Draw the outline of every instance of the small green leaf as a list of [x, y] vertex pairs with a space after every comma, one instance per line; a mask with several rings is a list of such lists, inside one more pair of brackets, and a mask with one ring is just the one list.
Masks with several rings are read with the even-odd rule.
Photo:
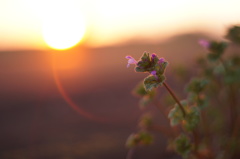
[[199, 110], [195, 105], [193, 108], [192, 106], [189, 110], [189, 111], [184, 119], [185, 122], [182, 123], [184, 123], [183, 126], [185, 130], [190, 131], [191, 131], [196, 128], [200, 120], [200, 114]]
[[187, 158], [189, 154], [191, 151], [192, 147], [189, 137], [184, 134], [182, 134], [178, 136], [175, 140], [174, 145], [175, 143], [175, 148], [176, 152], [182, 156], [183, 158]]
[[235, 43], [240, 44], [240, 26], [234, 26], [229, 29], [227, 34], [226, 37], [228, 39]]
[[143, 82], [141, 82], [133, 89], [132, 93], [137, 96], [141, 97], [140, 102], [139, 100], [140, 108], [144, 108], [149, 104], [151, 103], [154, 98], [155, 94], [156, 94], [156, 90], [152, 89], [151, 91], [146, 91], [144, 86]]
[[165, 61], [165, 62], [160, 63], [162, 64], [157, 63], [155, 66], [155, 70], [156, 70], [158, 74], [163, 75], [168, 64], [169, 63]]
[[155, 53], [153, 58], [153, 55], [151, 61], [153, 66], [157, 64], [158, 64], [159, 60], [158, 56], [157, 56]]
[[139, 102], [140, 108], [143, 109], [148, 105], [150, 104], [153, 98], [152, 98], [148, 95], [146, 95], [143, 97], [142, 98]]
[[[168, 115], [168, 117], [170, 120], [171, 127], [172, 126], [174, 126], [180, 123], [184, 120], [184, 117], [182, 111], [179, 106], [178, 104], [175, 104], [174, 108], [171, 109]], [[186, 100], [182, 100], [184, 101], [181, 101], [182, 106], [185, 108], [186, 108], [188, 104]]]
[[149, 53], [145, 52], [144, 52], [141, 58], [142, 61], [146, 62], [150, 62], [150, 58]]
[[165, 76], [161, 75], [157, 77], [159, 78], [157, 80], [156, 77], [151, 75], [147, 77], [144, 79], [144, 86], [146, 91], [150, 91], [154, 88], [158, 88], [157, 87], [162, 85], [165, 79]]
[[188, 94], [188, 98], [187, 98], [190, 103], [195, 104], [196, 102], [197, 106], [198, 107], [201, 109], [206, 107], [207, 105], [208, 107], [208, 100], [205, 96], [204, 94], [197, 94], [193, 92], [191, 92]]
[[205, 79], [193, 78], [187, 86], [187, 91], [196, 93], [197, 94], [201, 92], [202, 90], [203, 92], [203, 90], [209, 82], [207, 82], [209, 81]]
[[198, 98], [198, 94], [191, 92], [189, 94], [188, 92], [188, 97], [187, 98], [190, 103], [195, 103], [196, 100], [197, 102]]
[[128, 138], [126, 144], [127, 147], [132, 147], [144, 145], [148, 145], [152, 143], [153, 142], [153, 138], [152, 135], [147, 132], [143, 131], [133, 134], [131, 134]]
[[227, 47], [227, 43], [225, 42], [218, 42], [212, 41], [214, 42], [211, 42], [209, 50], [213, 53], [211, 54], [215, 54], [219, 57], [222, 55]]
[[156, 92], [155, 90], [147, 91], [146, 91], [142, 80], [140, 83], [139, 81], [139, 84], [133, 89], [132, 93], [135, 95], [142, 97], [146, 95], [147, 95], [152, 98], [155, 96]]
[[146, 129], [152, 125], [153, 124], [152, 115], [148, 113], [149, 114], [145, 114], [140, 118], [139, 125], [141, 128]]
[[137, 146], [139, 141], [137, 134], [131, 134], [128, 138], [126, 142], [126, 146], [130, 148], [133, 147]]
[[[136, 68], [135, 66], [135, 71], [138, 72], [146, 72], [146, 69], [143, 67], [141, 67], [137, 66]], [[139, 64], [140, 62], [138, 64], [140, 65], [142, 64]]]

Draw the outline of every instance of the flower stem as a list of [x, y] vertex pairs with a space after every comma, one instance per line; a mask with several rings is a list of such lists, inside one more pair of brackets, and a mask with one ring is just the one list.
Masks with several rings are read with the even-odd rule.
[[182, 105], [179, 100], [171, 89], [167, 84], [168, 83], [163, 82], [163, 84], [168, 91], [176, 102], [179, 106], [183, 114], [183, 117], [187, 116], [186, 115], [186, 113]]
[[128, 150], [127, 154], [126, 159], [132, 159], [133, 158], [134, 150], [136, 149], [132, 148]]
[[[230, 118], [230, 133], [235, 130], [234, 129], [235, 122], [237, 118], [236, 99], [235, 92], [233, 84], [230, 84], [228, 85], [229, 89], [229, 104], [230, 102], [229, 111], [230, 109], [229, 113], [230, 115], [229, 114]], [[224, 61], [221, 57], [219, 60], [220, 62], [223, 66], [226, 72], [229, 71], [229, 70]]]

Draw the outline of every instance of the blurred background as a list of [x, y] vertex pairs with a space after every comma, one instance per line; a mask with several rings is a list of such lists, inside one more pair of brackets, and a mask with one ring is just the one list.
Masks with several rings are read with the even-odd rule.
[[[240, 2], [236, 0], [214, 0], [210, 1], [204, 0], [199, 1], [191, 0], [171, 0], [167, 1], [159, 0], [138, 1], [134, 0], [43, 0], [0, 0], [0, 128], [0, 158], [5, 159], [100, 159], [104, 158], [125, 159], [128, 151], [125, 147], [125, 142], [130, 133], [138, 131], [137, 124], [143, 111], [138, 108], [139, 99], [130, 94], [136, 84], [144, 78], [147, 74], [139, 74], [134, 72], [133, 67], [126, 68], [127, 61], [124, 56], [131, 55], [137, 59], [146, 51], [153, 53], [157, 53], [159, 57], [164, 57], [170, 64], [167, 70], [167, 82], [174, 88], [181, 87], [174, 76], [174, 67], [193, 67], [195, 58], [204, 54], [205, 50], [198, 45], [198, 39], [219, 39], [223, 37], [228, 27], [239, 23], [240, 12], [239, 8]], [[155, 134], [156, 141], [151, 147], [135, 149], [134, 158], [159, 158], [178, 158], [178, 156], [166, 151], [166, 139], [160, 134]], [[152, 106], [151, 110], [158, 116], [162, 115]], [[161, 89], [160, 97], [165, 95], [165, 90]], [[167, 121], [158, 120], [162, 124]]]

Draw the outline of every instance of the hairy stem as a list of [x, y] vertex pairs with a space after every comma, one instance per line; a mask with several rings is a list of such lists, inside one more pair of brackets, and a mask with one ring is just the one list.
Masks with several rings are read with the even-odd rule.
[[179, 106], [182, 112], [184, 117], [186, 116], [186, 113], [182, 105], [179, 100], [176, 96], [172, 90], [167, 84], [168, 83], [163, 82], [163, 84], [168, 91], [176, 102]]
[[136, 149], [132, 148], [128, 150], [127, 154], [126, 159], [132, 159], [133, 158], [134, 150]]

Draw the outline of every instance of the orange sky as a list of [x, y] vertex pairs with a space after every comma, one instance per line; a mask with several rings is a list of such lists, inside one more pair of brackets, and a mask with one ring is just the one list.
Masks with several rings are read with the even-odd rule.
[[[122, 0], [120, 1], [108, 0], [22, 0], [0, 0], [0, 50], [33, 49], [48, 49], [47, 43], [55, 43], [46, 41], [53, 40], [66, 39], [60, 45], [64, 45], [65, 43], [75, 39], [75, 42], [80, 40], [82, 36], [80, 33], [85, 27], [84, 42], [91, 46], [104, 46], [114, 44], [137, 37], [145, 37], [149, 39], [164, 38], [175, 34], [179, 32], [205, 30], [212, 33], [218, 33], [222, 34], [229, 25], [234, 24], [239, 24], [240, 18], [240, 1], [236, 0], [214, 0], [210, 1], [204, 0], [199, 1], [189, 0], [150, 0], [146, 1], [136, 0]], [[73, 31], [74, 38], [66, 36], [69, 31]], [[48, 33], [44, 33], [44, 28], [47, 28]], [[61, 31], [61, 27], [53, 27], [54, 25], [59, 26], [63, 26]], [[60, 30], [52, 29], [50, 28], [57, 28]]]

